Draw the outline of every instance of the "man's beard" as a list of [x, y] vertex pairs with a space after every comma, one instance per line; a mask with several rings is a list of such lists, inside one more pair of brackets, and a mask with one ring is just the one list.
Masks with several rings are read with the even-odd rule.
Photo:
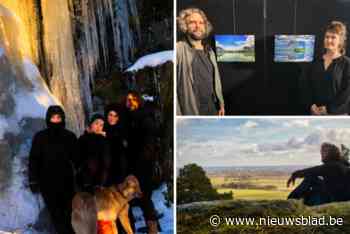
[[189, 38], [196, 41], [200, 41], [206, 38], [206, 33], [202, 32], [204, 33], [202, 33], [199, 35], [197, 35], [193, 33], [188, 33]]

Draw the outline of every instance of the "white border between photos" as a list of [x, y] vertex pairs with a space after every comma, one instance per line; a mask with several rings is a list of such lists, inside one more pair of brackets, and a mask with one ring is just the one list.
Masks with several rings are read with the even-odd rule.
[[275, 115], [250, 115], [252, 116], [246, 115], [241, 115], [243, 116], [235, 115], [215, 116], [176, 116], [176, 112], [175, 115], [176, 119], [349, 119], [350, 122], [350, 116], [348, 115], [338, 115], [318, 116], [314, 116], [304, 115], [306, 116], [298, 115], [285, 115], [281, 116]]
[[177, 96], [176, 87], [176, 54], [177, 26], [176, 18], [177, 14], [177, 0], [173, 0], [173, 54], [173, 106], [173, 128], [174, 126], [173, 133], [173, 233], [176, 234], [177, 232], [177, 199], [176, 194], [177, 196], [176, 177], [177, 176], [176, 171], [177, 166], [176, 163], [176, 156], [177, 152], [176, 141], [177, 133], [176, 135], [177, 124], [176, 103], [176, 94]]

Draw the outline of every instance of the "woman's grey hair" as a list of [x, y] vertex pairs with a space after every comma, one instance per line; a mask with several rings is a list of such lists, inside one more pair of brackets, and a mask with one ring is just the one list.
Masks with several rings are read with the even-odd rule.
[[179, 29], [183, 34], [187, 34], [188, 29], [187, 28], [186, 18], [191, 15], [195, 13], [196, 13], [202, 16], [203, 20], [205, 23], [205, 37], [208, 37], [212, 31], [213, 27], [211, 23], [209, 21], [207, 17], [203, 11], [197, 8], [188, 8], [180, 11], [178, 18], [177, 16], [177, 21]]

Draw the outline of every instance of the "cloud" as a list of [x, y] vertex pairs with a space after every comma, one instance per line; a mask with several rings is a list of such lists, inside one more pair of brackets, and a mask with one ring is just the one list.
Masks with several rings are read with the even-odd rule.
[[244, 41], [233, 41], [229, 43], [225, 44], [219, 42], [221, 41], [217, 40], [216, 41], [216, 47], [220, 47], [227, 51], [239, 51], [243, 49], [246, 44]]
[[182, 166], [188, 163], [194, 162], [204, 166], [235, 166], [248, 165], [252, 166], [263, 165], [316, 165], [320, 163], [320, 145], [324, 142], [329, 142], [338, 145], [343, 144], [348, 147], [350, 146], [350, 127], [348, 127], [348, 121], [335, 121], [292, 119], [256, 120], [258, 119], [223, 119], [225, 120], [207, 121], [194, 122], [183, 127], [181, 133], [177, 135], [178, 153], [177, 158], [178, 166]]
[[284, 123], [284, 126], [289, 127], [305, 128], [310, 127], [310, 121], [307, 119], [302, 119], [304, 120], [300, 119], [301, 120], [297, 119], [299, 120], [294, 120], [288, 121]]
[[298, 138], [294, 137], [291, 138], [287, 141], [286, 146], [292, 148], [292, 149], [295, 148], [293, 149], [301, 148], [303, 144], [303, 139]]
[[304, 148], [308, 148], [312, 150], [316, 150], [318, 152], [320, 145], [324, 142], [328, 142], [333, 143], [339, 146], [344, 143], [346, 145], [350, 136], [350, 131], [342, 129], [325, 129], [322, 131], [316, 131], [312, 132], [304, 137], [297, 138], [293, 136], [286, 141], [277, 142], [271, 143], [262, 143], [257, 145], [257, 152], [268, 152], [273, 153], [271, 152], [286, 151], [284, 150], [291, 151], [297, 149]]
[[191, 119], [178, 118], [177, 117], [176, 122], [177, 127], [183, 128], [187, 127], [187, 125], [191, 124], [192, 120], [191, 122]]
[[243, 123], [242, 128], [254, 128], [258, 127], [258, 123], [250, 120], [248, 121], [244, 124]]

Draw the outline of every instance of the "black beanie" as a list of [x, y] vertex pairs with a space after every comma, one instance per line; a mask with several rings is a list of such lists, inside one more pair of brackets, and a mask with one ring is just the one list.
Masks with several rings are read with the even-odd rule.
[[100, 114], [95, 114], [90, 118], [89, 123], [89, 127], [95, 120], [100, 119], [104, 121], [104, 116]]

